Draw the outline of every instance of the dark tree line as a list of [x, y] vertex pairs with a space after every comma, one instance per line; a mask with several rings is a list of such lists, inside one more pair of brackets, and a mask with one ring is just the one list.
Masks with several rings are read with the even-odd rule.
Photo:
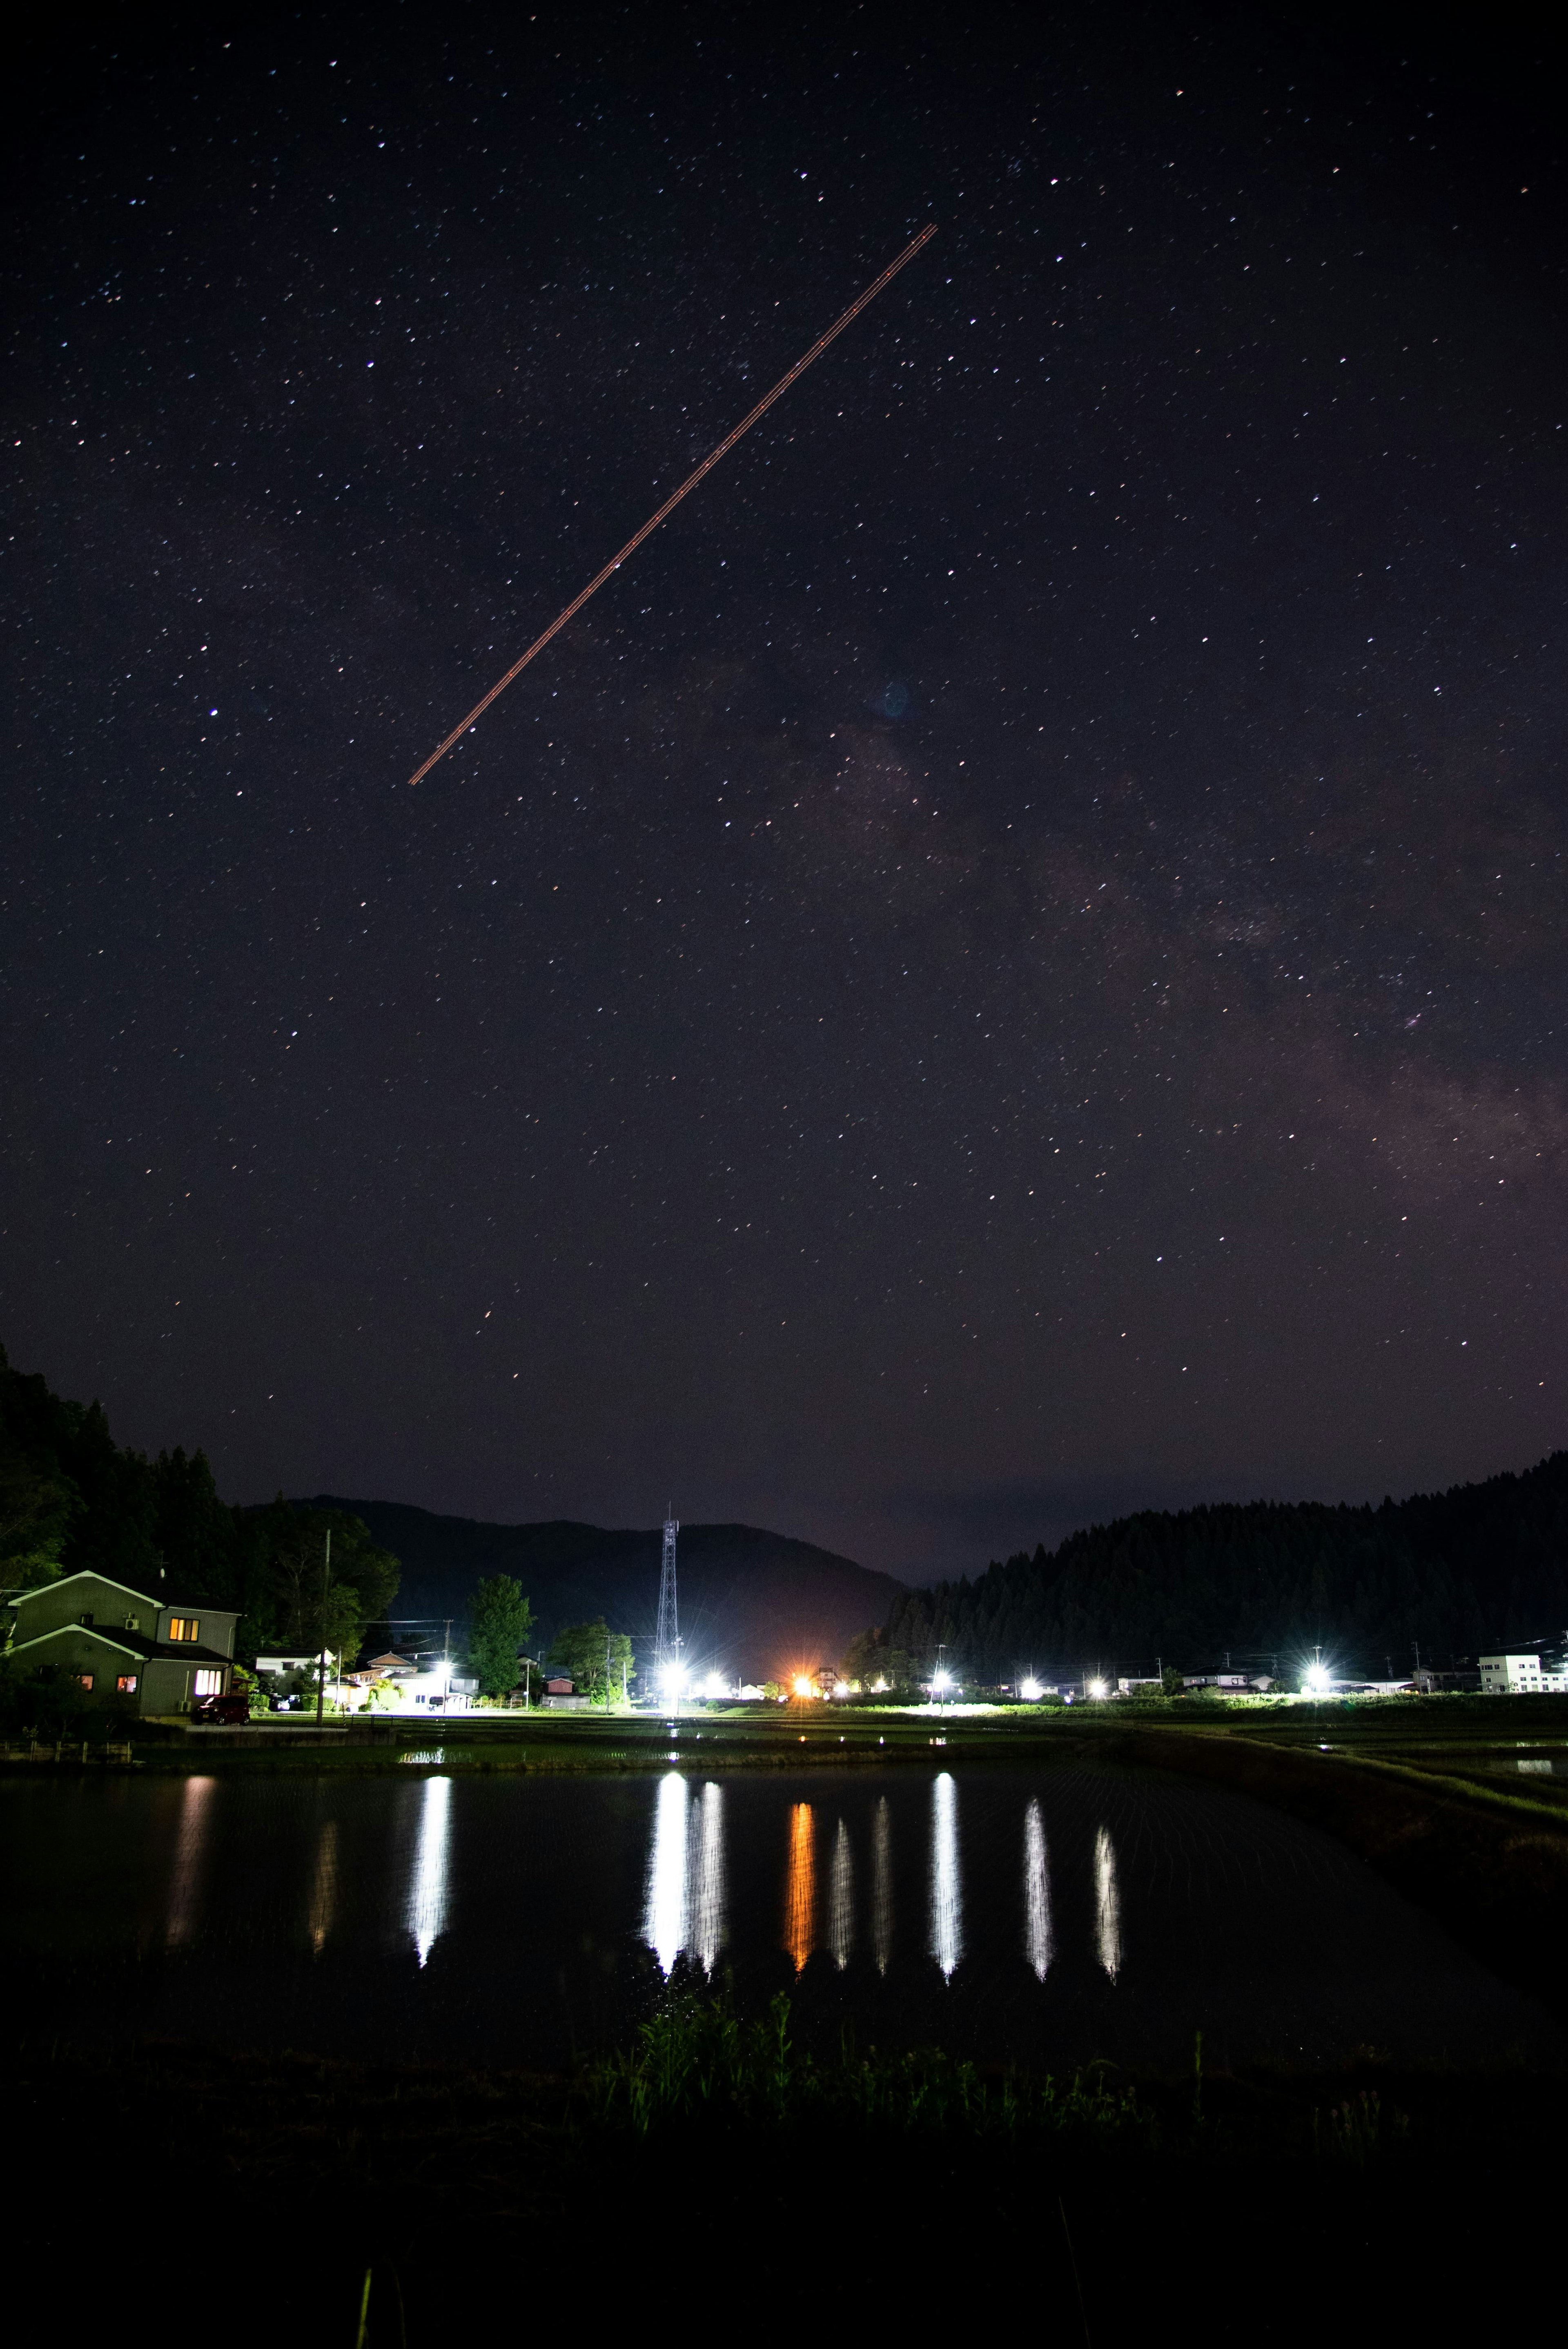
[[[876, 1652], [924, 1670], [941, 1641], [957, 1670], [980, 1682], [1009, 1682], [1019, 1670], [1077, 1671], [1088, 1663], [1151, 1665], [1155, 1656], [1191, 1671], [1218, 1662], [1224, 1654], [1295, 1658], [1317, 1646], [1347, 1670], [1381, 1673], [1387, 1657], [1398, 1673], [1410, 1670], [1418, 1642], [1422, 1661], [1450, 1661], [1509, 1641], [1562, 1640], [1568, 1628], [1568, 1452], [1557, 1452], [1529, 1471], [1374, 1506], [1250, 1504], [1142, 1514], [1073, 1534], [1054, 1551], [1021, 1552], [976, 1577], [901, 1594], [875, 1642]], [[861, 1666], [876, 1671], [870, 1649]]]
[[[26, 1588], [81, 1569], [93, 1569], [141, 1592], [239, 1610], [237, 1653], [245, 1663], [272, 1648], [307, 1651], [322, 1643], [356, 1650], [366, 1631], [387, 1614], [398, 1586], [398, 1561], [374, 1544], [360, 1520], [339, 1509], [298, 1509], [282, 1498], [260, 1507], [232, 1507], [222, 1500], [204, 1454], [176, 1449], [152, 1458], [114, 1444], [103, 1410], [57, 1397], [40, 1376], [15, 1371], [0, 1347], [0, 1588]], [[324, 1578], [325, 1536], [332, 1530], [331, 1565]]]

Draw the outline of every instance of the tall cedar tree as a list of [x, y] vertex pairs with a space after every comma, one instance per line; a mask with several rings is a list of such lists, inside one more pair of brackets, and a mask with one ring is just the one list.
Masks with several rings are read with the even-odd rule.
[[532, 1609], [515, 1578], [500, 1574], [479, 1580], [472, 1596], [469, 1657], [483, 1694], [493, 1696], [507, 1693], [519, 1683], [519, 1654], [527, 1640], [533, 1622]]

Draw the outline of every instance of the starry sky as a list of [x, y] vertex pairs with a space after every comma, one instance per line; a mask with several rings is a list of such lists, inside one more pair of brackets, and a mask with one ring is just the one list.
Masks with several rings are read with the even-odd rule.
[[[122, 1442], [205, 1446], [229, 1498], [331, 1488], [493, 1518], [748, 1519], [920, 1580], [1132, 1506], [1234, 1496], [1366, 1498], [1523, 1465], [1564, 1440], [1564, 488], [1563, 181], [1553, 66], [1499, 16], [1479, 57], [1391, 17], [978, 7], [952, 11], [403, 8], [76, 22], [29, 55], [7, 181], [3, 652], [12, 746], [0, 802], [0, 1331], [15, 1364], [105, 1404]], [[672, 487], [929, 219], [937, 237], [417, 790], [414, 767]]]

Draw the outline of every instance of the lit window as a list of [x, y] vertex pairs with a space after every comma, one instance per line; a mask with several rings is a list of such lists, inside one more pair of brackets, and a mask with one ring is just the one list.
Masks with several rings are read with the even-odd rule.
[[199, 1699], [221, 1694], [222, 1690], [222, 1673], [221, 1669], [201, 1669], [196, 1671], [194, 1679], [194, 1693]]
[[85, 1690], [89, 1692], [94, 1688], [95, 1677], [94, 1672], [88, 1671], [79, 1674], [80, 1684]]
[[171, 1642], [188, 1641], [194, 1642], [199, 1639], [200, 1623], [198, 1619], [173, 1618], [170, 1619], [168, 1637]]
[[117, 1681], [117, 1692], [127, 1694], [135, 1692], [138, 1686], [138, 1675], [134, 1673], [119, 1675]]

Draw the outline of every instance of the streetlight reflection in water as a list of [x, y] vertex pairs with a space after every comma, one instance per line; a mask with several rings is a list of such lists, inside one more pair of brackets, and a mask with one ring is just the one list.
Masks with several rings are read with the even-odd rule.
[[848, 1966], [854, 1939], [852, 1857], [848, 1829], [841, 1817], [837, 1825], [829, 1883], [828, 1944], [837, 1968], [842, 1972]]
[[445, 1925], [447, 1912], [451, 1779], [434, 1775], [425, 1780], [418, 1795], [420, 1808], [407, 1905], [407, 1927], [422, 1970]]
[[1098, 1961], [1109, 1979], [1114, 1982], [1121, 1966], [1120, 1906], [1115, 1850], [1108, 1829], [1102, 1826], [1097, 1831], [1094, 1856], [1094, 1873], [1097, 1917], [1096, 1938]]
[[872, 1816], [872, 1953], [879, 1971], [885, 1976], [892, 1955], [893, 1929], [891, 1813], [885, 1795], [878, 1799]]
[[943, 1772], [935, 1778], [933, 1787], [930, 1906], [930, 1950], [944, 1977], [950, 1978], [963, 1956], [962, 1892], [959, 1869], [956, 1785], [950, 1773]]
[[644, 1899], [643, 1937], [667, 1980], [684, 1949], [711, 1975], [727, 1934], [723, 1789], [710, 1781], [694, 1800], [680, 1772], [669, 1771], [660, 1780], [656, 1794]]
[[815, 1943], [816, 1900], [814, 1826], [811, 1806], [798, 1803], [791, 1807], [785, 1909], [785, 1944], [798, 1973], [802, 1972]]
[[1046, 1837], [1039, 1800], [1037, 1796], [1028, 1802], [1025, 1824], [1025, 1903], [1026, 1958], [1038, 1981], [1044, 1982], [1052, 1959], [1052, 1928]]

